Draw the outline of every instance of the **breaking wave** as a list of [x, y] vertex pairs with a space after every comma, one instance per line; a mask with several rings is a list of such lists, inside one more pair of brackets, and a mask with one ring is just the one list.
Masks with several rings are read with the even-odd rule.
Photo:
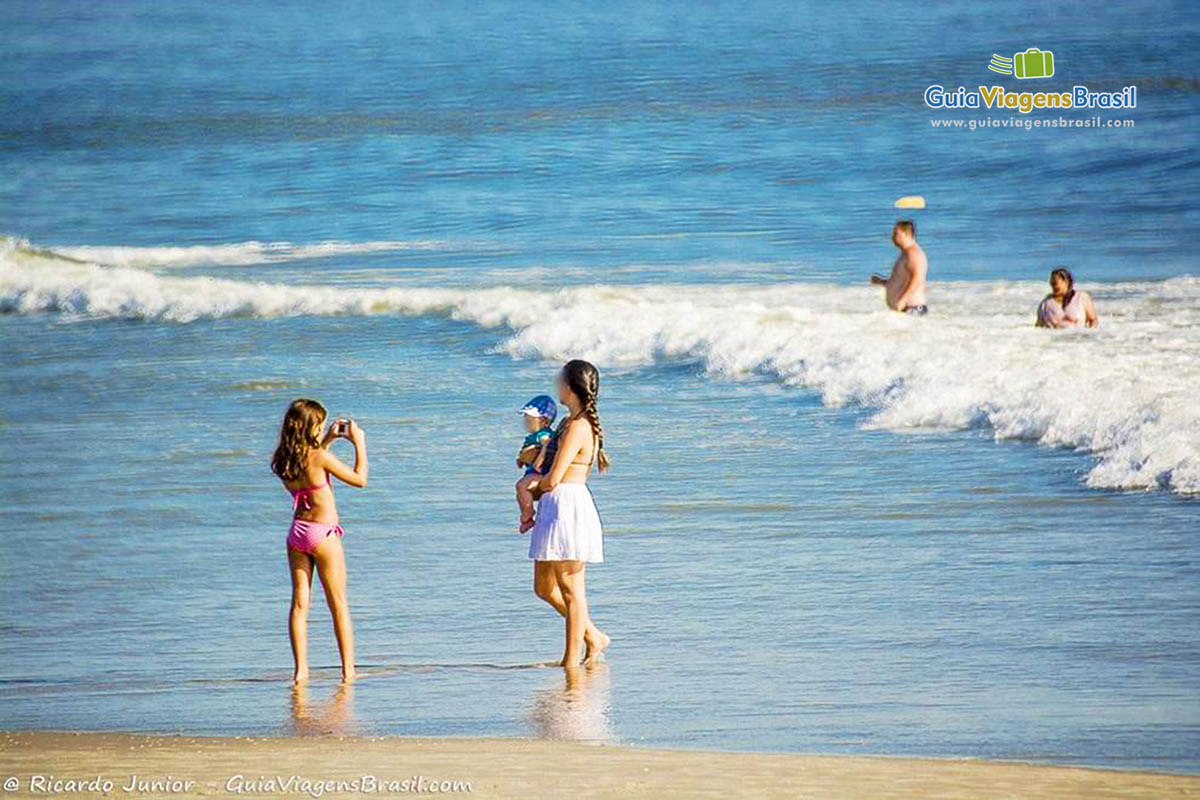
[[[446, 247], [446, 243], [436, 240], [356, 242], [330, 241], [302, 245], [288, 242], [264, 242], [252, 241], [229, 244], [168, 247], [80, 246], [57, 247], [51, 254], [75, 260], [117, 267], [164, 268], [200, 265], [242, 266], [330, 257], [334, 256], [398, 251], [439, 250]], [[26, 241], [10, 240], [13, 246], [36, 252]]]
[[156, 274], [126, 267], [105, 267], [12, 243], [0, 253], [0, 311], [19, 314], [50, 313], [71, 317], [144, 319], [186, 323], [209, 318], [384, 314], [437, 315], [510, 331], [497, 347], [516, 358], [561, 359], [586, 356], [602, 365], [642, 366], [662, 362], [690, 362], [714, 376], [768, 375], [783, 383], [813, 389], [830, 405], [856, 404], [873, 410], [869, 425], [893, 430], [985, 428], [999, 439], [1022, 439], [1089, 452], [1096, 459], [1086, 478], [1088, 486], [1111, 489], [1164, 488], [1179, 493], [1200, 493], [1200, 280], [1191, 276], [1156, 282], [1091, 285], [1104, 322], [1098, 331], [1046, 331], [1032, 329], [1033, 308], [1043, 293], [1042, 284], [1003, 281], [937, 284], [931, 316], [919, 320], [878, 310], [878, 294], [869, 288], [818, 284], [589, 286], [550, 290], [510, 288], [367, 288], [288, 285]]

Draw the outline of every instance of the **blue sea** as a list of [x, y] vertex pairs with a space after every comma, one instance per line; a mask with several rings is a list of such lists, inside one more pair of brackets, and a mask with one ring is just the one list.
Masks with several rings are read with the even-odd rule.
[[[977, 757], [1200, 772], [1200, 9], [1193, 3], [611, 3], [16, 2], [0, 4], [0, 457], [10, 525], [0, 543], [0, 728], [232, 734], [499, 735], [709, 749]], [[602, 369], [600, 412], [614, 469], [591, 484], [606, 527], [606, 563], [588, 569], [593, 616], [615, 639], [606, 662], [574, 681], [544, 664], [561, 654], [562, 622], [535, 597], [512, 495], [523, 402], [552, 388], [556, 366], [580, 356]], [[371, 487], [339, 490], [362, 681], [340, 691], [329, 616], [317, 601], [310, 624], [313, 685], [291, 692], [284, 537], [291, 506], [267, 464], [286, 403], [312, 396], [368, 431]], [[1137, 90], [1137, 108], [1088, 111], [929, 110], [921, 100], [927, 86]], [[930, 314], [921, 320], [887, 312], [867, 275], [890, 268], [892, 221], [911, 212], [930, 260]], [[1100, 329], [1051, 332], [1031, 327], [1050, 268], [1068, 264], [1099, 310]], [[989, 58], [1035, 48], [1054, 52], [1055, 77], [1025, 82], [988, 71]], [[1133, 126], [1012, 128], [1005, 120], [1132, 120]], [[935, 119], [994, 120], [994, 128], [933, 128]], [[925, 210], [897, 212], [896, 197], [924, 195]]]

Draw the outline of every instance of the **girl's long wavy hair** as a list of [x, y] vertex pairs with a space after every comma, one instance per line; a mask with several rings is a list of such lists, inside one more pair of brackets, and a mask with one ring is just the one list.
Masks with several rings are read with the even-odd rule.
[[319, 402], [304, 398], [293, 400], [285, 414], [281, 428], [278, 444], [271, 461], [271, 468], [274, 474], [284, 481], [296, 481], [304, 476], [310, 451], [320, 446], [319, 434], [314, 433], [323, 425], [328, 413]]
[[566, 363], [562, 370], [563, 379], [571, 390], [581, 401], [582, 415], [589, 423], [596, 438], [596, 454], [598, 470], [602, 472], [607, 471], [610, 465], [610, 461], [604, 449], [604, 435], [598, 414], [597, 401], [600, 384], [599, 370], [592, 364], [583, 360], [575, 359]]

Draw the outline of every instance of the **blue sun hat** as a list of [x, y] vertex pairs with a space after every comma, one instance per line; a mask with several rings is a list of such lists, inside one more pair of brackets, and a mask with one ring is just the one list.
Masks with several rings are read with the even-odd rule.
[[538, 416], [546, 418], [549, 422], [553, 422], [557, 414], [557, 406], [554, 400], [550, 396], [542, 394], [534, 397], [529, 400], [519, 412], [526, 415]]

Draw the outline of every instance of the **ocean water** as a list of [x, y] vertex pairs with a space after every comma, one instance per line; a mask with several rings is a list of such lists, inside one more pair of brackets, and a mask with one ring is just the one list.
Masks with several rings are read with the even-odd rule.
[[[1200, 215], [1199, 211], [1200, 12], [1186, 3], [801, 6], [565, 3], [288, 5], [17, 2], [0, 6], [5, 45], [0, 54], [0, 452], [13, 524], [0, 545], [0, 726], [238, 734], [512, 735], [722, 749], [987, 757], [1200, 771]], [[570, 357], [592, 358], [604, 373], [600, 407], [615, 468], [591, 483], [606, 525], [606, 563], [588, 571], [594, 617], [615, 639], [608, 661], [576, 681], [544, 665], [561, 651], [561, 623], [534, 596], [511, 496], [521, 406]], [[266, 467], [285, 403], [304, 394], [359, 420], [369, 434], [371, 487], [339, 490], [362, 681], [339, 691], [328, 615], [315, 602], [309, 633], [316, 680], [299, 695], [288, 687], [286, 531], [290, 503]], [[1008, 113], [932, 112], [920, 102], [925, 86], [993, 83], [988, 57], [1036, 46], [1055, 52], [1056, 86], [1139, 87], [1133, 128], [933, 130], [931, 118], [1008, 119]], [[929, 199], [916, 218], [931, 266], [930, 316], [916, 320], [887, 313], [865, 277], [890, 265], [894, 198], [913, 192]], [[1044, 332], [1030, 326], [1050, 267], [1070, 264], [1102, 315], [1098, 331]]]

